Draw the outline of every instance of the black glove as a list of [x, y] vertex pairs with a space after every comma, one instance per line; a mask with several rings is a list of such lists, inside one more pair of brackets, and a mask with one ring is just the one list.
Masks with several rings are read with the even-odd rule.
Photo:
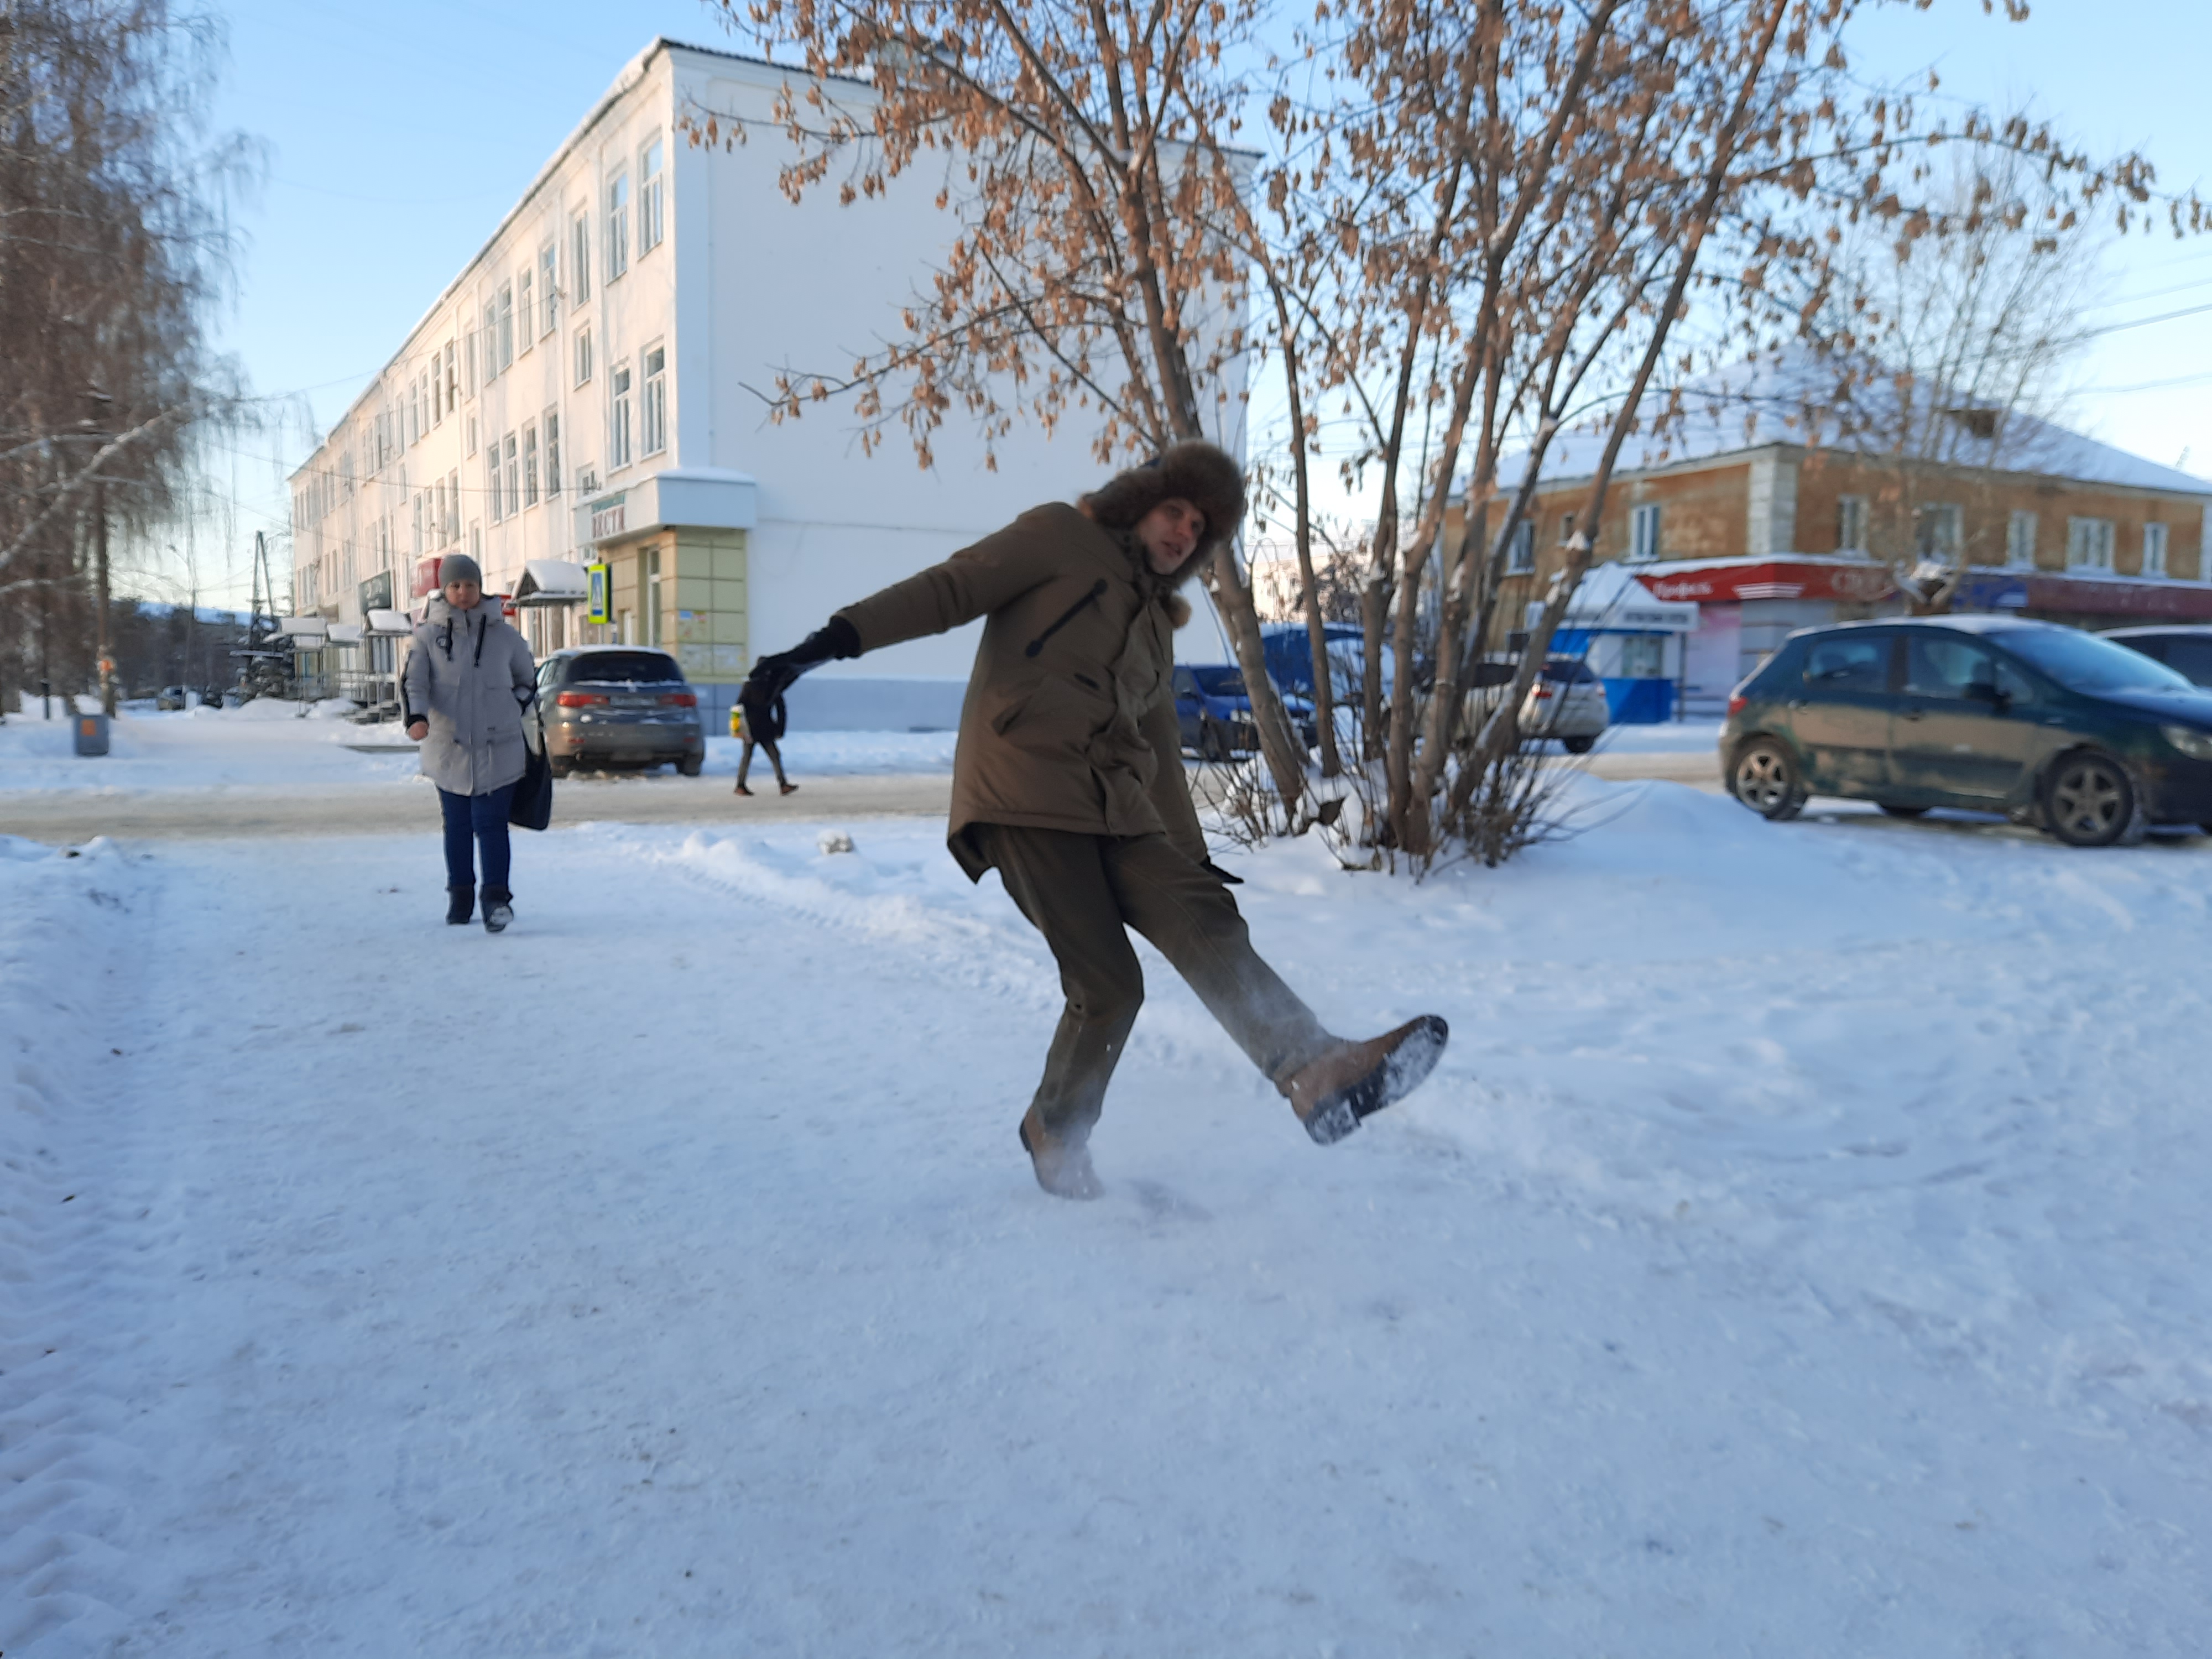
[[1235, 875], [1220, 867], [1209, 858], [1203, 861], [1201, 867], [1214, 875], [1226, 885], [1244, 884], [1244, 878]]
[[742, 702], [766, 706], [780, 697], [807, 671], [829, 659], [855, 658], [863, 653], [858, 632], [848, 620], [838, 615], [791, 650], [759, 658], [749, 676]]

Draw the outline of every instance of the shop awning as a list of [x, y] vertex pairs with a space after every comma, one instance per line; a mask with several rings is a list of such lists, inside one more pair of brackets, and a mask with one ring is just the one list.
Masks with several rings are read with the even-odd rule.
[[580, 565], [557, 560], [528, 560], [509, 602], [518, 608], [581, 604], [588, 599], [587, 574]]
[[291, 638], [303, 648], [313, 648], [319, 644], [328, 628], [327, 619], [319, 616], [296, 616], [280, 619], [275, 624], [274, 630], [276, 634]]
[[[1611, 562], [1590, 568], [1577, 588], [1561, 625], [1566, 631], [1686, 634], [1696, 630], [1698, 622], [1698, 605], [1679, 598], [1658, 596], [1621, 562]], [[1541, 605], [1531, 602], [1531, 626]]]
[[330, 642], [336, 645], [352, 646], [362, 642], [364, 630], [362, 624], [334, 622], [328, 624], [327, 635]]
[[371, 637], [399, 637], [411, 635], [415, 623], [405, 611], [380, 608], [371, 610], [368, 614], [367, 634]]

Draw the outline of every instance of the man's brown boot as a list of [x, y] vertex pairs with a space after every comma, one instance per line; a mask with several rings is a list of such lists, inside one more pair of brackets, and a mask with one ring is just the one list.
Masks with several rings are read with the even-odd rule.
[[1018, 1127], [1019, 1141], [1030, 1156], [1038, 1185], [1052, 1195], [1072, 1200], [1091, 1200], [1102, 1196], [1103, 1189], [1095, 1173], [1085, 1144], [1054, 1137], [1044, 1127], [1038, 1109], [1033, 1103]]
[[1362, 1120], [1404, 1097], [1425, 1079], [1440, 1058], [1449, 1037], [1448, 1025], [1439, 1016], [1423, 1016], [1372, 1040], [1340, 1044], [1278, 1085], [1316, 1144], [1331, 1144], [1351, 1133]]

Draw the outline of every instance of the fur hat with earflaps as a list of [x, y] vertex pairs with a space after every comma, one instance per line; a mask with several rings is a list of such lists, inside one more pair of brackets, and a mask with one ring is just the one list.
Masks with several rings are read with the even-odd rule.
[[1176, 443], [1151, 460], [1117, 474], [1100, 489], [1081, 498], [1081, 504], [1097, 523], [1111, 529], [1130, 529], [1162, 501], [1177, 497], [1191, 502], [1206, 519], [1206, 532], [1184, 572], [1194, 572], [1205, 560], [1234, 537], [1246, 508], [1241, 466], [1229, 453], [1208, 441], [1192, 440]]

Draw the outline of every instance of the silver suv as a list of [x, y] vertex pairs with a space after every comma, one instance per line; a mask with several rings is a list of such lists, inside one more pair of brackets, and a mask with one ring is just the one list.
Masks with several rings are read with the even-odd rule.
[[554, 776], [565, 776], [576, 768], [653, 767], [669, 762], [687, 777], [699, 775], [706, 750], [696, 697], [672, 656], [657, 649], [605, 645], [557, 651], [538, 667], [537, 704], [525, 714], [525, 742], [536, 750], [541, 738]]

